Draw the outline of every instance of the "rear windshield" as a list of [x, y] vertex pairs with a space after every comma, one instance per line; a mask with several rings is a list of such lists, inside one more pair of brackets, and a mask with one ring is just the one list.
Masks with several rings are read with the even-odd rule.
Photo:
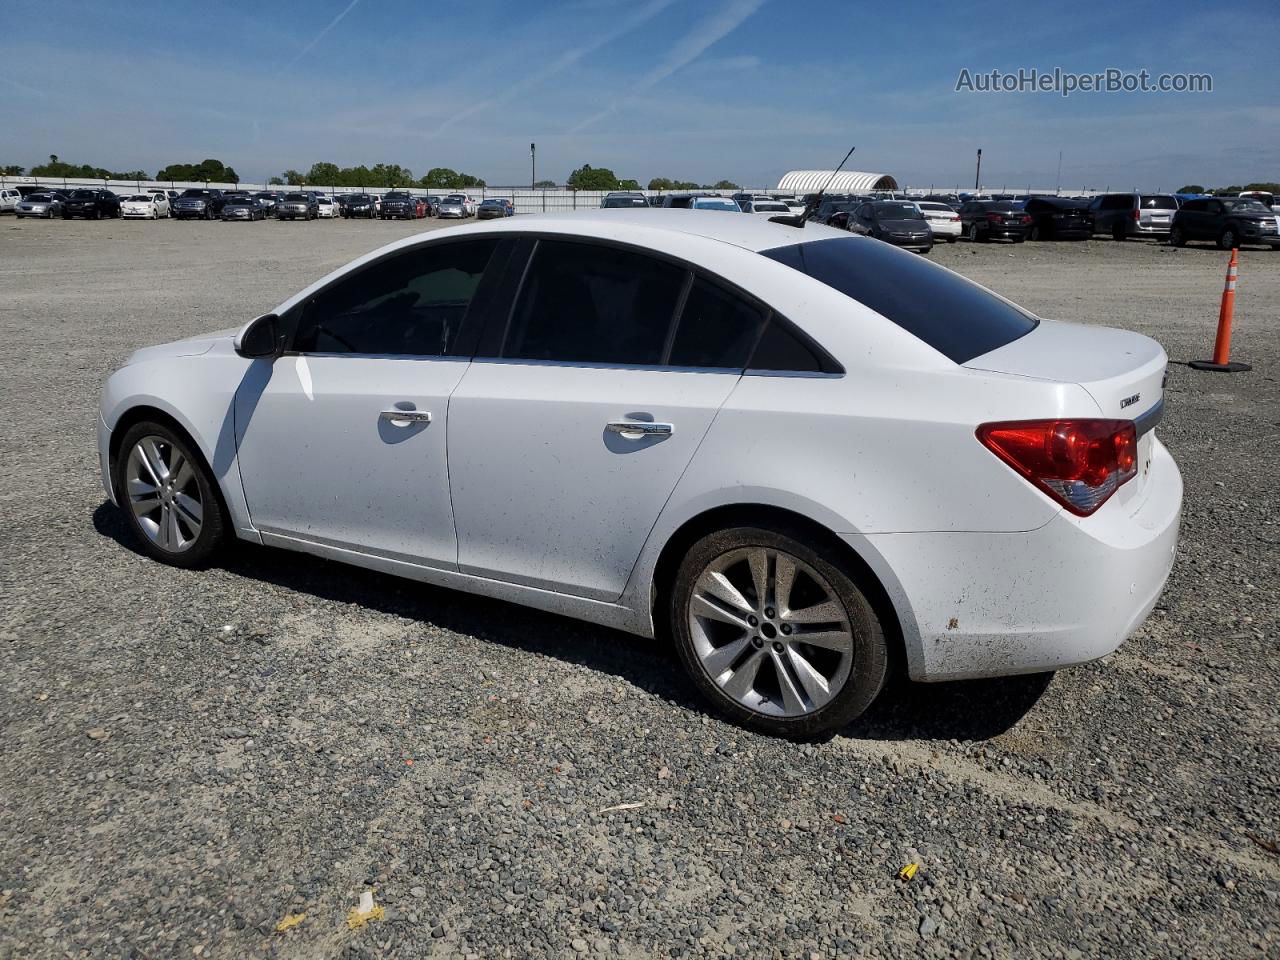
[[1222, 198], [1225, 205], [1229, 210], [1254, 212], [1263, 213], [1271, 213], [1270, 208], [1265, 206], [1259, 201], [1253, 198]]
[[910, 203], [879, 203], [874, 206], [876, 214], [879, 218], [888, 220], [921, 219], [922, 215], [915, 205]]
[[887, 318], [959, 364], [996, 349], [1032, 331], [1038, 320], [962, 277], [892, 245], [867, 238], [849, 237], [820, 240], [761, 251], [763, 255], [817, 279]]
[[1158, 209], [1177, 210], [1177, 205], [1176, 199], [1171, 195], [1143, 195], [1141, 198], [1141, 209]]
[[692, 203], [693, 209], [702, 209], [741, 212], [741, 210], [735, 202], [729, 199], [717, 198], [694, 198]]

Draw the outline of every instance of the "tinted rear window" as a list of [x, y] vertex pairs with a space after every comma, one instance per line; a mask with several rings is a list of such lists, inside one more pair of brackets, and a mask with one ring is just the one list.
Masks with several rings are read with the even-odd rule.
[[1033, 330], [1038, 320], [956, 274], [888, 244], [867, 238], [850, 237], [828, 239], [771, 249], [761, 253], [822, 282], [887, 318], [959, 364], [1007, 344]]
[[1143, 195], [1141, 198], [1141, 207], [1144, 209], [1158, 209], [1177, 210], [1177, 205], [1176, 199], [1172, 196], [1160, 195]]

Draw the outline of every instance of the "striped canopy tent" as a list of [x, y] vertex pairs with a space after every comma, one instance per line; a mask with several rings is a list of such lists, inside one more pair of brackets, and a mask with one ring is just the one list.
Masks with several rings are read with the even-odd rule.
[[[843, 171], [835, 175], [827, 189], [831, 193], [856, 193], [881, 190], [894, 191], [898, 189], [897, 181], [890, 175], [879, 173], [848, 171]], [[815, 193], [823, 187], [832, 176], [832, 170], [798, 170], [789, 172], [782, 177], [778, 184], [777, 190], [791, 192], [798, 195], [809, 193]]]

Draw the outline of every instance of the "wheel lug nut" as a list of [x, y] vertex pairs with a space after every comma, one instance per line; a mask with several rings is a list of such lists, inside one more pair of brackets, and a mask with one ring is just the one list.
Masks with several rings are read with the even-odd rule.
[[757, 626], [759, 621], [754, 615], [748, 615], [747, 621], [751, 627]]
[[773, 648], [775, 652], [780, 653], [784, 652], [784, 645], [780, 642], [775, 641], [773, 644]]
[[781, 632], [785, 635], [791, 635], [793, 631], [793, 627], [789, 624], [783, 624], [781, 627]]
[[764, 611], [766, 618], [773, 619], [775, 616], [775, 610], [771, 607], [766, 607], [765, 611]]
[[757, 636], [752, 638], [752, 643], [754, 647], [758, 649], [763, 646], [763, 640]]

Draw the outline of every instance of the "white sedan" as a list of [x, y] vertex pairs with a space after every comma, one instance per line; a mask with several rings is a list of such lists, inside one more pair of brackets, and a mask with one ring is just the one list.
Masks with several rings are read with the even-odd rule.
[[168, 218], [170, 214], [170, 206], [166, 195], [158, 192], [146, 194], [137, 194], [126, 197], [120, 203], [121, 216], [127, 219], [151, 219]]
[[317, 198], [318, 218], [338, 218], [340, 214], [339, 207], [332, 197], [328, 196], [321, 196]]
[[919, 201], [914, 204], [920, 209], [936, 239], [943, 240], [953, 243], [958, 241], [962, 234], [962, 224], [957, 210], [945, 203], [930, 201]]
[[180, 567], [202, 567], [232, 538], [309, 553], [651, 636], [670, 633], [694, 684], [729, 718], [772, 734], [810, 736], [848, 724], [874, 700], [894, 664], [920, 682], [1050, 670], [1099, 658], [1119, 646], [1155, 605], [1173, 561], [1183, 489], [1177, 466], [1156, 436], [1167, 355], [1156, 342], [1129, 331], [1042, 320], [979, 285], [886, 243], [817, 225], [790, 227], [755, 217], [712, 217], [690, 210], [606, 211], [502, 219], [417, 235], [379, 249], [330, 274], [241, 328], [139, 350], [104, 385], [98, 426], [103, 485], [149, 556]]

